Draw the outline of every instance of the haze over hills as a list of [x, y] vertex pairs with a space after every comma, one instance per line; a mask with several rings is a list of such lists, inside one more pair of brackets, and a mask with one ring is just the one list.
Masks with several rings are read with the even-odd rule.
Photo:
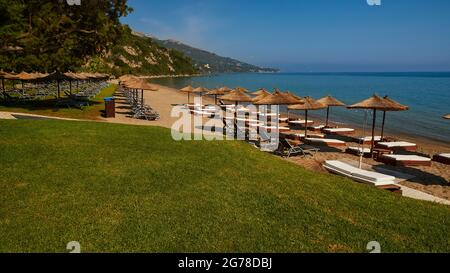
[[144, 36], [154, 39], [158, 44], [166, 48], [176, 50], [185, 54], [186, 56], [191, 58], [196, 68], [202, 73], [224, 73], [245, 72], [268, 73], [278, 72], [279, 69], [261, 67], [243, 62], [238, 60], [227, 57], [223, 57], [211, 52], [193, 47], [172, 39], [166, 40], [161, 40], [154, 36], [137, 32], [134, 32], [135, 35]]

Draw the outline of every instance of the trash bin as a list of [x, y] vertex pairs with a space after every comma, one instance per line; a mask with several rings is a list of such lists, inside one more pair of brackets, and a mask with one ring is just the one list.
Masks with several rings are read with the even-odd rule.
[[108, 118], [114, 118], [115, 116], [115, 98], [113, 97], [106, 97], [108, 98], [104, 98], [105, 104], [105, 117]]

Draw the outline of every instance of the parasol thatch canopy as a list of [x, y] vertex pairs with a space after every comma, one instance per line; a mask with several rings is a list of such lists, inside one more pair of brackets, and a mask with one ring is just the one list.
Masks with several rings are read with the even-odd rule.
[[158, 89], [154, 86], [146, 81], [141, 79], [137, 79], [133, 80], [129, 80], [124, 83], [125, 87], [132, 89], [138, 89], [152, 91], [158, 91]]
[[346, 104], [342, 102], [331, 96], [327, 96], [317, 100], [317, 102], [321, 103], [327, 106], [346, 106]]
[[446, 115], [442, 118], [446, 119], [450, 119], [450, 114]]
[[288, 91], [287, 90], [284, 94], [284, 95], [297, 100], [299, 102], [296, 104], [302, 104], [304, 103], [304, 99], [302, 97], [295, 95]]
[[252, 93], [252, 95], [257, 96], [259, 96], [265, 94], [269, 94], [271, 93], [266, 90], [267, 89], [262, 88]]
[[190, 86], [183, 87], [185, 88], [180, 89], [181, 92], [191, 92], [195, 89], [193, 87], [189, 85]]
[[391, 106], [392, 107], [388, 110], [385, 111], [404, 111], [409, 110], [409, 107], [401, 104], [398, 102], [392, 99], [387, 96], [386, 95], [383, 99], [388, 102]]
[[348, 106], [347, 107], [347, 108], [352, 109], [365, 109], [384, 110], [388, 110], [392, 108], [392, 104], [386, 100], [375, 94], [371, 97], [367, 99], [352, 105]]
[[204, 87], [198, 87], [194, 89], [193, 88], [192, 93], [206, 93], [210, 91], [210, 90]]
[[265, 93], [261, 93], [263, 94], [257, 96], [253, 98], [253, 102], [256, 102], [261, 100], [267, 97], [267, 96], [271, 96], [272, 94], [269, 92]]
[[224, 95], [228, 92], [224, 91], [223, 91], [219, 89], [214, 89], [210, 90], [207, 94], [206, 92], [206, 95]]
[[220, 100], [230, 101], [237, 102], [252, 102], [253, 99], [244, 92], [239, 90], [233, 90], [225, 95], [220, 97]]
[[304, 99], [303, 97], [303, 102], [302, 104], [298, 104], [292, 105], [287, 108], [290, 110], [317, 110], [326, 108], [327, 106], [315, 100], [311, 97], [305, 97]]
[[301, 103], [301, 101], [291, 96], [282, 93], [278, 90], [273, 93], [274, 94], [269, 95], [262, 99], [253, 103], [256, 105], [292, 105], [296, 104]]

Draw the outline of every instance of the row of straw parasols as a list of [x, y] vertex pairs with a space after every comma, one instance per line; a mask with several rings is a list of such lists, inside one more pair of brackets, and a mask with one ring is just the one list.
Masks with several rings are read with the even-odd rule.
[[125, 87], [129, 89], [130, 89], [137, 94], [138, 93], [140, 89], [141, 94], [140, 95], [141, 105], [144, 105], [144, 90], [147, 91], [158, 91], [158, 87], [150, 83], [144, 79], [139, 78], [131, 75], [122, 75], [124, 76], [119, 77], [119, 82]]
[[59, 99], [60, 95], [60, 81], [69, 81], [70, 87], [70, 92], [72, 92], [72, 81], [77, 81], [77, 85], [79, 80], [98, 80], [110, 78], [108, 74], [98, 73], [93, 73], [83, 72], [79, 73], [69, 72], [63, 73], [56, 71], [52, 73], [43, 73], [35, 72], [33, 73], [21, 72], [17, 74], [0, 71], [0, 76], [2, 83], [2, 88], [5, 92], [5, 84], [4, 80], [21, 81], [23, 86], [23, 82], [42, 82], [57, 81], [58, 97]]
[[[374, 148], [375, 132], [376, 119], [377, 111], [383, 111], [383, 116], [381, 135], [383, 139], [384, 132], [386, 117], [386, 113], [390, 111], [404, 111], [410, 108], [397, 102], [388, 97], [382, 97], [375, 95], [365, 100], [349, 106], [331, 96], [327, 96], [318, 100], [308, 97], [302, 98], [293, 94], [288, 91], [284, 93], [276, 90], [273, 94], [264, 89], [260, 89], [252, 93], [253, 98], [246, 94], [248, 91], [243, 88], [237, 88], [233, 90], [226, 88], [208, 91], [207, 95], [216, 95], [216, 104], [218, 95], [222, 95], [220, 98], [221, 100], [233, 102], [237, 105], [239, 103], [252, 103], [256, 105], [288, 105], [288, 110], [301, 110], [305, 111], [305, 119], [308, 120], [308, 111], [313, 110], [327, 109], [326, 122], [326, 128], [329, 124], [330, 107], [346, 107], [349, 109], [358, 109], [373, 110], [371, 152]], [[203, 94], [207, 89], [201, 87], [195, 88], [189, 86], [181, 89], [182, 92]], [[307, 136], [308, 130], [305, 125], [305, 137]]]

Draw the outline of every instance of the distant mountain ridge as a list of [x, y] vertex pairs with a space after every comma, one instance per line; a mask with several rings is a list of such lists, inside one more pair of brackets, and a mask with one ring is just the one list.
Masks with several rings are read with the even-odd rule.
[[279, 69], [261, 67], [243, 62], [238, 60], [227, 57], [223, 57], [211, 52], [193, 47], [172, 39], [166, 40], [161, 40], [151, 35], [134, 32], [135, 35], [143, 36], [154, 39], [158, 44], [166, 48], [179, 51], [183, 53], [193, 61], [195, 67], [202, 73], [216, 73], [243, 72], [266, 73], [274, 73], [279, 71]]

